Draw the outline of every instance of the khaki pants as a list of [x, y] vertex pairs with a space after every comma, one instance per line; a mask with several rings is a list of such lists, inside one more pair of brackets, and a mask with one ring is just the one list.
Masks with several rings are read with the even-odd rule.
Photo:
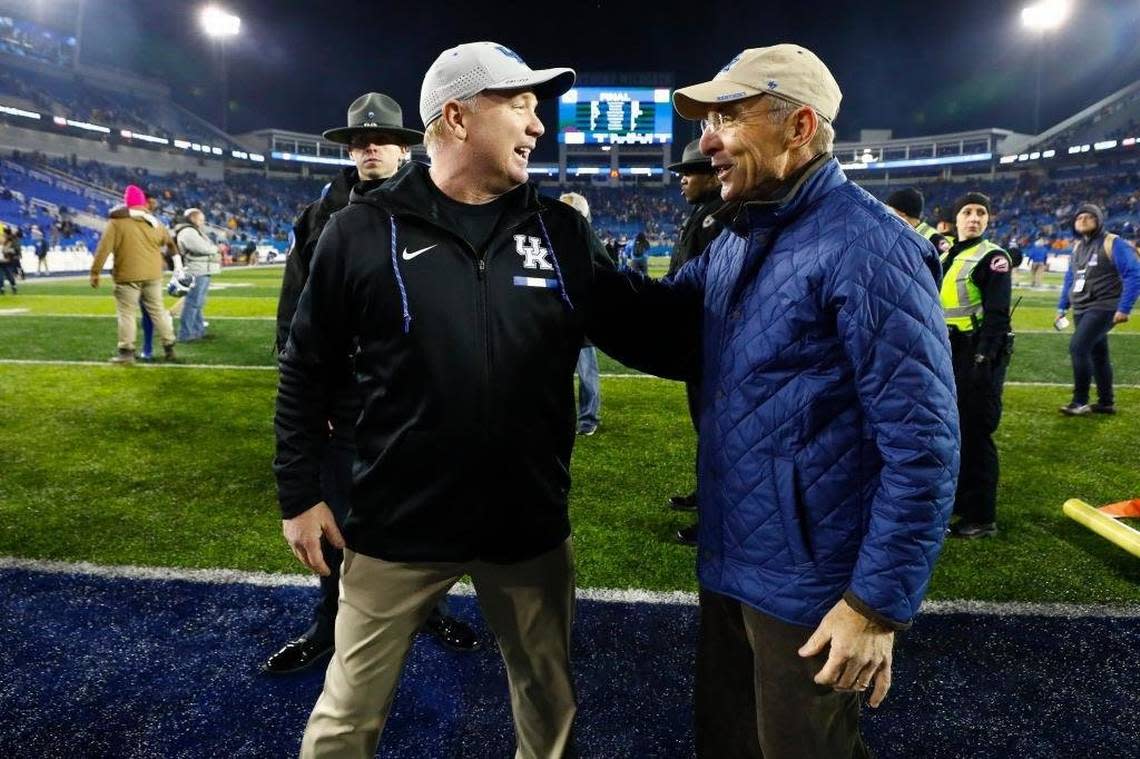
[[558, 758], [569, 754], [576, 699], [569, 662], [570, 631], [574, 608], [574, 574], [570, 539], [555, 549], [528, 561], [503, 566], [479, 561], [460, 563], [395, 563], [373, 558], [345, 549], [342, 569], [339, 609], [335, 625], [335, 652], [326, 674], [324, 688], [309, 719], [302, 741], [301, 757], [373, 757], [412, 641], [437, 601], [466, 573], [471, 576], [482, 612], [496, 638], [507, 670], [517, 745], [516, 759]]
[[118, 349], [134, 351], [137, 331], [136, 320], [140, 301], [150, 317], [164, 347], [175, 345], [175, 337], [170, 314], [165, 310], [162, 299], [162, 279], [115, 283], [114, 290], [118, 321]]

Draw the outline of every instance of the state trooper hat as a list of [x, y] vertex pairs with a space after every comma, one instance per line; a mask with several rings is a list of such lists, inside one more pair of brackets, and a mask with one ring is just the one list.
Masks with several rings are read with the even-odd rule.
[[418, 144], [423, 140], [423, 132], [403, 127], [402, 110], [395, 100], [382, 93], [371, 92], [358, 97], [349, 107], [347, 117], [347, 126], [328, 130], [322, 134], [327, 141], [343, 144], [351, 144], [352, 138], [358, 134], [376, 132], [391, 138], [394, 143], [406, 146]]
[[683, 151], [681, 161], [667, 166], [668, 170], [680, 174], [714, 174], [711, 162], [711, 157], [702, 155], [699, 145], [700, 140], [698, 139], [686, 145]]

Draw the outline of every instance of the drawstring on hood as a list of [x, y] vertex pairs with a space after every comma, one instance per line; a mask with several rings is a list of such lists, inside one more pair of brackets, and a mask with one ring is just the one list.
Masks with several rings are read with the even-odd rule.
[[550, 257], [554, 268], [562, 299], [570, 310], [573, 311], [574, 307], [569, 297], [554, 248], [552, 244], [540, 212], [537, 217], [544, 241], [550, 253]]
[[391, 256], [392, 264], [401, 299], [403, 323], [403, 331], [405, 335], [409, 334], [412, 317], [410, 312], [407, 294], [400, 269], [398, 264], [397, 245], [397, 228], [394, 215], [389, 213], [390, 224]]

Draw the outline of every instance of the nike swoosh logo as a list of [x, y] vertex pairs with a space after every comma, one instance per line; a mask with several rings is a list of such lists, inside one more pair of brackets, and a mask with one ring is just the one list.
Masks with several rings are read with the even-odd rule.
[[407, 261], [407, 260], [411, 260], [425, 252], [437, 246], [436, 245], [432, 245], [413, 252], [409, 253], [405, 247], [402, 253], [402, 258]]

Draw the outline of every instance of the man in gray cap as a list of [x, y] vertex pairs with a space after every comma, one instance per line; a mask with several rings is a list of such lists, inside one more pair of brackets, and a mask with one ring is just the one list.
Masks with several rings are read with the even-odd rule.
[[[646, 299], [671, 290], [680, 302], [696, 293], [703, 302], [698, 557], [700, 614], [695, 695], [697, 755], [704, 757], [866, 757], [859, 729], [860, 696], [873, 686], [869, 704], [879, 706], [890, 688], [894, 633], [910, 625], [925, 594], [953, 504], [959, 454], [959, 435], [950, 352], [932, 267], [938, 265], [933, 247], [887, 208], [845, 177], [831, 151], [841, 93], [821, 59], [800, 46], [785, 44], [742, 51], [710, 81], [676, 90], [673, 103], [682, 117], [705, 120], [700, 144], [721, 181], [727, 231], [670, 280], [637, 283]], [[663, 362], [692, 349], [676, 341], [658, 357]]]
[[[720, 184], [713, 171], [710, 159], [701, 153], [699, 139], [691, 142], [684, 148], [681, 161], [667, 166], [669, 170], [680, 175], [680, 186], [683, 197], [692, 205], [692, 210], [681, 229], [672, 251], [667, 276], [672, 277], [685, 264], [701, 255], [708, 246], [723, 230], [723, 224], [714, 216], [724, 204], [720, 196]], [[686, 388], [690, 416], [695, 430], [699, 431], [699, 386], [694, 382], [686, 382]], [[697, 493], [695, 488], [689, 495], [674, 495], [667, 500], [674, 510], [697, 511]], [[677, 541], [694, 547], [697, 543], [698, 523], [694, 523], [676, 532]]]
[[[283, 351], [288, 339], [290, 325], [309, 274], [309, 270], [317, 240], [332, 214], [347, 206], [350, 192], [357, 187], [362, 191], [373, 189], [391, 177], [408, 158], [409, 146], [421, 143], [423, 133], [403, 127], [402, 108], [388, 95], [372, 92], [360, 96], [348, 107], [347, 126], [326, 131], [323, 137], [332, 142], [346, 145], [354, 166], [346, 167], [324, 188], [320, 199], [307, 206], [294, 223], [292, 244], [279, 299], [277, 318], [277, 351]], [[286, 674], [302, 671], [325, 659], [333, 649], [334, 622], [337, 614], [342, 550], [327, 539], [321, 542], [321, 554], [328, 572], [320, 577], [320, 594], [311, 626], [300, 636], [289, 641], [266, 661], [262, 669], [269, 674]], [[322, 497], [331, 510], [337, 526], [343, 525], [348, 508], [354, 450], [352, 435], [352, 409], [347, 409], [344, 420], [331, 419], [321, 466]], [[424, 629], [452, 650], [468, 651], [477, 648], [478, 639], [468, 626], [448, 614], [445, 600], [429, 617]]]
[[558, 757], [570, 754], [576, 701], [569, 660], [574, 580], [567, 501], [574, 430], [573, 375], [591, 306], [595, 264], [607, 261], [603, 247], [577, 210], [541, 195], [526, 181], [529, 158], [545, 128], [535, 112], [540, 100], [559, 96], [573, 85], [572, 69], [531, 70], [515, 52], [499, 44], [478, 41], [443, 51], [424, 76], [420, 105], [431, 168], [410, 162], [379, 189], [353, 192], [349, 206], [335, 215], [323, 231], [283, 354], [276, 415], [278, 488], [293, 551], [308, 567], [321, 571], [320, 537], [339, 542], [340, 534], [320, 495], [319, 462], [328, 398], [359, 397], [352, 497], [342, 537], [346, 544], [334, 655], [302, 741], [302, 756], [373, 756], [412, 638], [437, 601], [464, 575], [469, 575], [507, 668], [518, 757]]

